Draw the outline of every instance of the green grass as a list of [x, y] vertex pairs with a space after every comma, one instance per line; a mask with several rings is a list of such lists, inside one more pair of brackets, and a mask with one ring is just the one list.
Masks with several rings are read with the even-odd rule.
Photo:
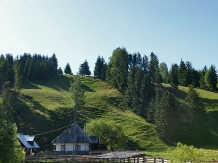
[[[60, 75], [55, 78], [45, 81], [37, 81], [35, 82], [25, 81], [19, 94], [16, 98], [16, 104], [15, 104], [17, 112], [16, 120], [18, 128], [18, 132], [25, 134], [36, 135], [36, 140], [41, 147], [41, 150], [51, 150], [52, 148], [51, 141], [57, 137], [61, 133], [65, 130], [66, 126], [73, 123], [73, 102], [71, 98], [69, 90], [70, 82], [74, 77], [71, 75]], [[135, 114], [125, 108], [123, 95], [107, 83], [92, 77], [81, 77], [82, 87], [85, 91], [85, 115], [88, 121], [92, 119], [101, 118], [105, 119], [107, 121], [112, 120], [121, 125], [128, 139], [127, 145], [127, 149], [132, 150], [166, 151], [169, 146], [168, 144], [157, 137], [156, 135], [154, 126]], [[218, 130], [217, 126], [218, 122], [218, 94], [198, 89], [196, 89], [200, 96], [206, 108], [209, 121], [211, 137], [210, 138], [212, 143], [208, 144], [208, 148], [215, 148], [218, 144]], [[185, 106], [184, 100], [186, 96], [187, 88], [179, 86], [179, 90], [174, 90], [178, 104], [181, 108]], [[78, 114], [79, 125], [83, 128], [84, 126], [84, 114]], [[170, 85], [166, 84], [162, 85], [168, 89], [171, 89]], [[42, 134], [49, 131], [54, 131], [44, 134]]]
[[[18, 132], [25, 134], [36, 135], [36, 140], [43, 150], [49, 150], [52, 148], [51, 141], [64, 131], [66, 127], [50, 133], [42, 134], [49, 131], [55, 130], [73, 123], [73, 103], [69, 91], [70, 81], [74, 77], [71, 75], [61, 75], [49, 81], [39, 81], [35, 82], [25, 81], [23, 84], [22, 89], [16, 101]], [[168, 146], [164, 144], [164, 142], [157, 137], [153, 125], [148, 123], [142, 118], [131, 112], [126, 109], [123, 103], [123, 95], [111, 86], [106, 83], [92, 77], [81, 77], [82, 87], [85, 91], [85, 115], [88, 121], [97, 118], [104, 118], [106, 121], [111, 120], [121, 125], [128, 140], [127, 145], [127, 149], [136, 150], [143, 150], [147, 149], [154, 150], [166, 149]], [[84, 125], [84, 115], [79, 113], [78, 117], [79, 124], [83, 129]]]

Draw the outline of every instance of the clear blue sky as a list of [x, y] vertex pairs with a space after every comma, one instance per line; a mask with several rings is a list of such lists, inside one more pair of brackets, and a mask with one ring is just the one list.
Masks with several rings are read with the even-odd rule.
[[15, 56], [25, 52], [33, 54], [33, 53], [42, 54], [50, 56], [55, 53], [58, 59], [59, 65], [63, 70], [68, 61], [74, 73], [78, 72], [79, 66], [86, 58], [89, 64], [91, 72], [93, 73], [95, 63], [98, 55], [103, 56], [107, 62], [113, 51], [116, 47], [125, 47], [129, 53], [137, 52], [148, 55], [153, 52], [158, 56], [159, 62], [166, 62], [169, 69], [172, 63], [179, 63], [181, 58], [185, 61], [191, 61], [195, 69], [201, 69], [205, 65], [209, 66], [213, 64], [218, 68], [217, 62], [218, 60], [218, 0], [119, 0], [0, 0], [0, 54], [12, 53]]

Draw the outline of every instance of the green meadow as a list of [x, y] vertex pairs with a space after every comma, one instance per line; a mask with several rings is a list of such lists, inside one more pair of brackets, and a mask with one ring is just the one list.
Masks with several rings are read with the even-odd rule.
[[[42, 150], [51, 150], [52, 146], [51, 141], [54, 139], [67, 128], [67, 126], [73, 123], [73, 108], [74, 104], [69, 91], [70, 81], [73, 80], [73, 75], [60, 75], [47, 81], [23, 81], [22, 88], [16, 97], [15, 103], [16, 115], [16, 121], [18, 128], [18, 132], [23, 134], [36, 135], [36, 139]], [[158, 138], [155, 131], [155, 126], [147, 122], [142, 118], [127, 109], [124, 104], [124, 96], [107, 83], [93, 77], [81, 77], [82, 87], [85, 91], [85, 103], [84, 108], [79, 110], [77, 120], [81, 128], [84, 128], [84, 119], [86, 116], [87, 122], [92, 119], [101, 118], [105, 119], [105, 121], [114, 121], [120, 125], [123, 129], [127, 138], [126, 150], [132, 150], [161, 151], [166, 151], [168, 147], [175, 144], [170, 144]], [[218, 147], [218, 130], [217, 126], [218, 122], [218, 95], [217, 93], [196, 89], [207, 111], [210, 140], [210, 144], [205, 145], [204, 148], [209, 148], [209, 149]], [[179, 87], [179, 89], [175, 91], [176, 98], [180, 107], [185, 107], [184, 99], [185, 99], [188, 88], [184, 87]], [[171, 89], [168, 84], [163, 84], [164, 87]]]

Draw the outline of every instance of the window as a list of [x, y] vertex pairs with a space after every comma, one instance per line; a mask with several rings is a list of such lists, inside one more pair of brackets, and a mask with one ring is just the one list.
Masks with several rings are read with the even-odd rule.
[[65, 145], [61, 145], [61, 151], [65, 151]]

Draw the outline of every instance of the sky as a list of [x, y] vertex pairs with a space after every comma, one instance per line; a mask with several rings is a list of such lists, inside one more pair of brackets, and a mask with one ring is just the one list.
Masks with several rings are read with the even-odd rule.
[[26, 53], [46, 55], [51, 56], [54, 52], [58, 60], [58, 64], [63, 70], [68, 62], [74, 74], [78, 72], [80, 64], [87, 60], [89, 64], [91, 73], [93, 74], [95, 63], [98, 56], [102, 56], [107, 63], [114, 50], [119, 47], [125, 47], [129, 53], [139, 52], [140, 54], [149, 56], [152, 51], [156, 54], [160, 63], [165, 62], [169, 69], [173, 63], [179, 64], [181, 60], [186, 61], [190, 61], [195, 69], [201, 69], [205, 66], [215, 65], [218, 69], [218, 0], [117, 0], [0, 0], [0, 54], [11, 53], [14, 57]]

